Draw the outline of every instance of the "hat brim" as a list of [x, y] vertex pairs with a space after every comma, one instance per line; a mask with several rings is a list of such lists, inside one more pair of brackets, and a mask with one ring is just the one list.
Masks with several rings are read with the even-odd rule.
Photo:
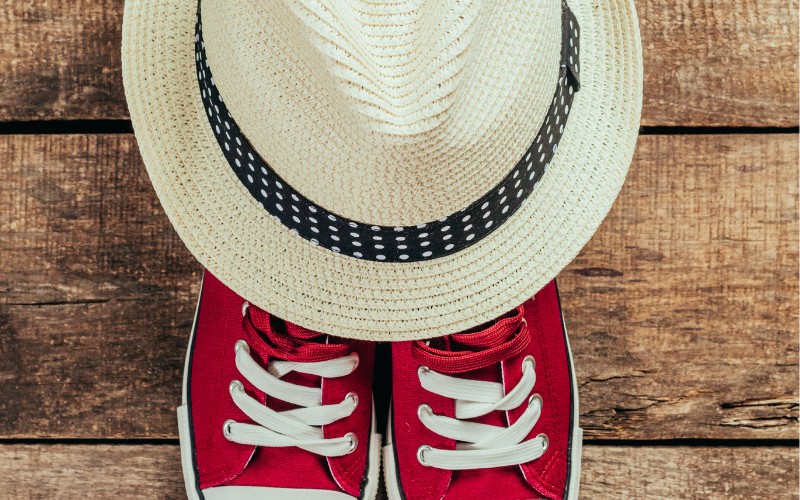
[[453, 255], [425, 262], [403, 263], [369, 262], [334, 253], [304, 240], [273, 219], [247, 191], [230, 168], [208, 124], [196, 81], [194, 37], [196, 4], [180, 0], [126, 1], [123, 30], [123, 74], [127, 99], [140, 151], [159, 199], [180, 237], [199, 261], [232, 290], [256, 306], [307, 328], [344, 337], [372, 340], [400, 340], [429, 338], [468, 329], [503, 314], [535, 294], [574, 258], [602, 222], [622, 186], [635, 147], [642, 101], [642, 56], [635, 8], [631, 0], [569, 1], [581, 27], [581, 88], [575, 97], [568, 125], [548, 170], [521, 208], [501, 227], [476, 244]]

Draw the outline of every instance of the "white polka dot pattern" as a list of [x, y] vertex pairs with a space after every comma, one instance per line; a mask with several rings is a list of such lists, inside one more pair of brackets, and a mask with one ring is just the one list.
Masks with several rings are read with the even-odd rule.
[[197, 74], [203, 103], [211, 126], [223, 153], [236, 175], [256, 200], [278, 221], [290, 230], [315, 245], [356, 258], [380, 262], [413, 262], [442, 257], [459, 251], [479, 241], [504, 223], [521, 205], [544, 174], [557, 148], [565, 127], [575, 93], [579, 88], [579, 28], [576, 19], [565, 3], [563, 8], [561, 66], [555, 93], [544, 122], [531, 146], [512, 170], [501, 182], [479, 199], [458, 212], [437, 220], [414, 226], [392, 227], [369, 225], [343, 218], [315, 204], [296, 191], [278, 176], [245, 137], [229, 113], [217, 88], [207, 61], [198, 1], [198, 12], [195, 41]]

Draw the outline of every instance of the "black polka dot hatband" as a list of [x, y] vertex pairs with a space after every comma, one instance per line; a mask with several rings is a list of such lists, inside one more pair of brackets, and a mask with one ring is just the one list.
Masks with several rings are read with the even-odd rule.
[[180, 0], [126, 1], [123, 31], [123, 74], [127, 100], [142, 157], [162, 206], [185, 245], [206, 268], [250, 303], [307, 328], [345, 337], [376, 340], [429, 338], [471, 328], [508, 311], [543, 287], [578, 253], [601, 223], [621, 187], [635, 146], [641, 107], [641, 48], [633, 0], [509, 2], [400, 0], [389, 3], [359, 2], [207, 0], [190, 5]]
[[564, 131], [575, 94], [579, 89], [579, 27], [567, 4], [563, 3], [562, 28], [562, 46], [558, 77], [552, 102], [533, 142], [511, 171], [497, 185], [468, 206], [442, 218], [410, 226], [384, 226], [354, 221], [314, 203], [296, 190], [273, 170], [245, 136], [230, 113], [215, 83], [207, 60], [203, 36], [200, 3], [198, 9], [195, 43], [197, 76], [201, 95], [211, 128], [228, 163], [247, 190], [275, 219], [302, 238], [335, 252], [361, 259], [385, 262], [411, 262], [442, 257], [460, 251], [482, 239], [501, 225], [521, 206], [545, 172], [557, 149], [559, 141]]

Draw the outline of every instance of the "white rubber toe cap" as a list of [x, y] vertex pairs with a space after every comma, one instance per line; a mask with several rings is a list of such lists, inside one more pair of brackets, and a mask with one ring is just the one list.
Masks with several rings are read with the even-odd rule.
[[203, 490], [203, 495], [206, 500], [295, 500], [301, 499], [306, 500], [354, 500], [356, 498], [341, 492], [325, 490], [295, 489], [264, 487], [242, 486], [221, 486], [219, 487], [208, 488]]

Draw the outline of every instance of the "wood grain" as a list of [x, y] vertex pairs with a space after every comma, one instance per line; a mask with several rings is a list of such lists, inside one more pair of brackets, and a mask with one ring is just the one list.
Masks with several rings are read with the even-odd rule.
[[[798, 126], [798, 43], [798, 0], [636, 0], [644, 47], [645, 90], [643, 126]], [[122, 85], [119, 49], [123, 4], [120, 0], [0, 0], [0, 120], [67, 119], [127, 119]]]
[[0, 331], [0, 393], [7, 396], [0, 404], [0, 426], [4, 434], [48, 436], [161, 436], [174, 436], [174, 408], [181, 379], [183, 357], [199, 281], [199, 267], [172, 230], [154, 194], [131, 136], [0, 136], [3, 186], [0, 190]]
[[40, 444], [36, 445], [0, 445], [0, 490], [6, 498], [25, 499], [110, 499], [114, 498], [135, 499], [169, 499], [186, 498], [181, 469], [179, 447], [175, 445], [117, 445], [111, 444], [95, 445]]
[[644, 126], [796, 126], [798, 122], [798, 0], [636, 0], [642, 35], [645, 74], [643, 120]]
[[620, 198], [591, 242], [560, 277], [567, 323], [572, 334], [582, 398], [582, 424], [591, 435], [633, 438], [649, 436], [737, 438], [750, 436], [797, 437], [798, 213], [798, 156], [796, 135], [740, 136], [647, 136], [640, 139], [639, 149]]
[[[582, 423], [590, 439], [755, 438], [797, 438], [797, 234], [797, 135], [739, 136], [644, 136], [620, 199], [592, 242], [561, 277], [561, 289], [581, 387]], [[176, 437], [174, 407], [178, 404], [184, 353], [199, 280], [199, 268], [172, 231], [156, 200], [130, 135], [85, 136], [0, 136], [0, 315], [0, 435], [17, 438], [93, 438]]]
[[581, 498], [600, 499], [798, 499], [798, 456], [796, 448], [747, 447], [735, 448], [723, 447], [662, 447], [584, 446], [581, 488]]
[[0, 120], [59, 120], [124, 118], [128, 115], [122, 85], [120, 48], [123, 2], [116, 0], [0, 0]]
[[[796, 450], [791, 448], [673, 447], [655, 447], [585, 446], [583, 453], [581, 497], [596, 500], [625, 498], [646, 499], [666, 498], [677, 499], [798, 499], [797, 485], [798, 463]], [[169, 499], [185, 497], [178, 445], [53, 445], [40, 444], [36, 445], [0, 445], [0, 490], [10, 498], [51, 499], [68, 499], [78, 497], [88, 499], [126, 498]]]

